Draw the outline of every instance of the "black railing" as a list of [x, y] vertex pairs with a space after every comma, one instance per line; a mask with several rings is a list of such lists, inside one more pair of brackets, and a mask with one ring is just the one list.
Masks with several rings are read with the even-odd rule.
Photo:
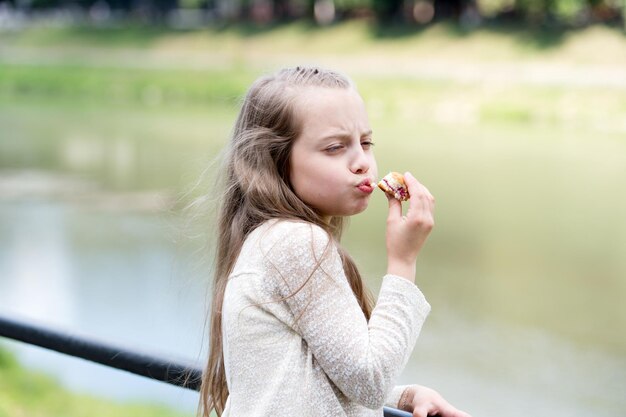
[[[29, 320], [9, 318], [0, 315], [0, 336], [84, 359], [107, 366], [181, 387], [197, 391], [199, 390], [202, 373], [201, 369], [184, 360], [170, 361], [157, 356], [139, 352], [82, 336], [72, 335], [65, 332], [40, 325]], [[384, 417], [412, 417], [411, 413], [384, 406]]]

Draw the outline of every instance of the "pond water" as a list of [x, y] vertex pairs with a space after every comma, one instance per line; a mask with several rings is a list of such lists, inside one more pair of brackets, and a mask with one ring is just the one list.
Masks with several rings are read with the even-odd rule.
[[[175, 359], [180, 357], [196, 362], [201, 355], [205, 285], [192, 278], [169, 235], [166, 225], [156, 216], [130, 213], [97, 213], [75, 208], [64, 202], [45, 201], [23, 201], [0, 204], [2, 238], [0, 242], [0, 312], [8, 316], [28, 318], [59, 329]], [[51, 373], [72, 389], [127, 400], [142, 398], [162, 401], [189, 409], [197, 399], [195, 394], [96, 365], [40, 349], [12, 343], [24, 363]]]
[[[434, 308], [399, 383], [419, 383], [437, 388], [449, 401], [477, 416], [618, 416], [626, 409], [626, 342], [624, 338], [626, 277], [623, 256], [626, 240], [623, 197], [615, 197], [625, 183], [623, 145], [609, 139], [595, 145], [593, 154], [554, 143], [514, 142], [508, 145], [489, 139], [490, 131], [483, 131], [471, 149], [439, 132], [439, 140], [419, 144], [421, 173], [438, 192], [438, 225], [420, 263], [418, 281]], [[88, 111], [33, 105], [0, 109], [0, 121], [5, 126], [0, 143], [0, 313], [31, 318], [56, 327], [149, 352], [190, 359], [201, 365], [206, 354], [204, 326], [209, 275], [207, 257], [189, 232], [187, 220], [177, 204], [181, 191], [195, 179], [221, 142], [202, 140], [227, 133], [229, 119], [205, 119], [193, 114], [171, 117], [171, 126], [160, 119], [166, 115], [109, 113], [104, 121]], [[194, 411], [197, 394], [40, 349], [3, 341], [26, 365], [50, 373], [71, 389], [121, 400], [146, 400]], [[384, 199], [374, 199], [368, 212], [354, 218], [344, 242], [358, 262], [371, 287], [376, 293], [383, 270]], [[592, 230], [583, 219], [588, 213], [567, 184], [556, 180], [565, 174], [580, 185], [592, 187], [607, 200], [589, 202], [603, 213]], [[501, 215], [520, 203], [515, 196], [533, 187], [544, 211], [522, 208], [527, 223], [519, 224], [517, 213]], [[379, 159], [381, 167], [392, 165], [383, 147]], [[185, 142], [170, 139], [183, 130], [189, 134]], [[561, 210], [560, 202], [576, 204], [576, 211]], [[443, 163], [452, 168], [444, 179], [438, 174]], [[192, 229], [199, 236], [211, 227]], [[391, 133], [395, 127], [382, 127], [381, 131]], [[512, 186], [499, 189], [499, 180]], [[500, 198], [489, 197], [496, 188]], [[41, 125], [33, 125], [30, 120], [43, 120]]]

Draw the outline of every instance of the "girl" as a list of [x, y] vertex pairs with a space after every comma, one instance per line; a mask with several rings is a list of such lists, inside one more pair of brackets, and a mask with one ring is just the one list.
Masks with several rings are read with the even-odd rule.
[[382, 405], [400, 408], [421, 417], [438, 414], [447, 417], [468, 417], [466, 413], [456, 410], [431, 389], [415, 385], [392, 386], [407, 361], [430, 307], [414, 283], [416, 258], [433, 226], [434, 198], [411, 174], [404, 175], [411, 195], [408, 213], [403, 217], [401, 203], [390, 198], [386, 238], [388, 268], [375, 306], [352, 259], [339, 244], [345, 217], [362, 212], [367, 206], [377, 174], [371, 131], [362, 99], [349, 79], [329, 70], [297, 67], [257, 80], [248, 92], [239, 115], [225, 159], [223, 200], [219, 208], [217, 254], [211, 318], [210, 354], [202, 382], [201, 407], [205, 417], [214, 409], [221, 417], [290, 416], [382, 416]]

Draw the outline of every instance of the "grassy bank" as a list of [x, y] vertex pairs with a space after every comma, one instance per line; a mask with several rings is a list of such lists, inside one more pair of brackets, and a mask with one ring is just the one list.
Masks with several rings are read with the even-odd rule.
[[0, 346], [0, 417], [19, 417], [23, 416], [40, 417], [82, 417], [86, 416], [95, 417], [181, 417], [190, 415], [169, 409], [163, 406], [134, 403], [116, 403], [97, 398], [93, 396], [70, 393], [52, 378], [44, 374], [27, 370], [20, 366], [13, 355]]
[[91, 27], [33, 27], [22, 31], [2, 33], [4, 46], [52, 48], [61, 46], [65, 48], [95, 48], [169, 51], [179, 53], [206, 53], [210, 51], [245, 60], [250, 57], [262, 59], [286, 54], [309, 55], [340, 55], [352, 57], [376, 54], [380, 57], [407, 57], [450, 58], [463, 60], [486, 61], [549, 59], [554, 61], [602, 64], [622, 64], [626, 62], [624, 50], [626, 35], [618, 29], [602, 26], [594, 26], [579, 30], [532, 30], [522, 26], [500, 25], [467, 30], [451, 24], [438, 24], [425, 27], [377, 27], [358, 20], [322, 28], [302, 22], [262, 27], [240, 25], [183, 31], [151, 27], [125, 26], [95, 28]]
[[[425, 122], [446, 125], [522, 124], [527, 125], [547, 125], [566, 130], [577, 129], [614, 133], [626, 133], [626, 95], [623, 90], [608, 86], [530, 85], [519, 83], [467, 83], [456, 80], [426, 80], [397, 76], [378, 76], [356, 75], [356, 80], [373, 118], [391, 122]], [[132, 106], [136, 108], [157, 108], [168, 110], [195, 108], [204, 109], [221, 107], [233, 110], [250, 82], [259, 74], [252, 70], [236, 69], [226, 70], [208, 69], [203, 71], [135, 68], [106, 68], [59, 65], [39, 67], [21, 64], [8, 64], [0, 67], [0, 102], [10, 103], [48, 100], [60, 103], [102, 106]]]
[[620, 31], [604, 27], [593, 27], [576, 32], [534, 32], [521, 28], [500, 27], [466, 31], [447, 25], [435, 25], [419, 30], [380, 30], [358, 21], [320, 29], [301, 23], [264, 28], [237, 27], [183, 31], [130, 27], [97, 29], [76, 27], [56, 28], [33, 28], [20, 32], [2, 34], [4, 42], [0, 46], [0, 102], [9, 103], [47, 100], [88, 105], [178, 109], [215, 107], [234, 108], [248, 85], [258, 75], [284, 65], [315, 63], [345, 71], [356, 80], [374, 118], [394, 122], [400, 120], [448, 125], [518, 124], [554, 126], [558, 128], [617, 133], [626, 133], [626, 79], [623, 69], [626, 64], [626, 37]]

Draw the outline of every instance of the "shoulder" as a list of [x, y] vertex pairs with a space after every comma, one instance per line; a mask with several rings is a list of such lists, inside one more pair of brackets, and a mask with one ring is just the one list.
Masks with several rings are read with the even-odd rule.
[[314, 243], [328, 244], [331, 239], [328, 233], [319, 226], [305, 221], [277, 219], [268, 221], [259, 227], [259, 235], [262, 240], [270, 241], [278, 243], [281, 242], [291, 242], [296, 241]]
[[262, 259], [262, 263], [268, 275], [276, 279], [268, 279], [268, 284], [273, 286], [271, 292], [276, 290], [283, 296], [293, 294], [296, 289], [307, 287], [309, 291], [322, 285], [327, 285], [343, 276], [343, 268], [341, 258], [333, 239], [323, 228], [308, 222], [289, 220], [274, 220], [259, 227], [256, 241], [260, 250], [258, 254]]

